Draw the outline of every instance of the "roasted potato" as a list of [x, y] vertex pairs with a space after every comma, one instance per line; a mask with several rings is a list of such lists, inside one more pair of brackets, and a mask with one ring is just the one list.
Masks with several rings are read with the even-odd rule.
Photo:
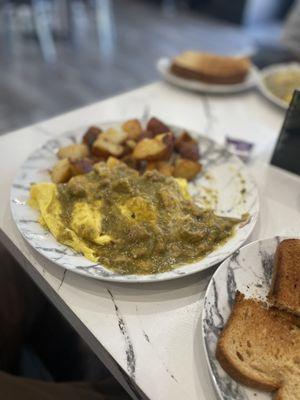
[[147, 124], [146, 130], [151, 132], [155, 135], [156, 135], [168, 132], [170, 131], [169, 127], [163, 123], [163, 122], [158, 119], [153, 117], [153, 118], [150, 119]]
[[187, 132], [182, 132], [180, 136], [176, 138], [175, 143], [175, 150], [180, 154], [182, 158], [196, 161], [200, 159], [199, 147], [197, 141], [190, 136]]
[[60, 159], [69, 158], [83, 158], [88, 156], [89, 154], [89, 149], [87, 145], [85, 144], [73, 144], [68, 146], [67, 146], [60, 149], [59, 150], [57, 154]]
[[171, 135], [172, 134], [166, 133], [167, 134], [159, 135], [153, 139], [144, 139], [136, 145], [133, 151], [133, 157], [139, 160], [153, 161], [166, 160], [170, 157], [173, 149]]
[[94, 126], [91, 126], [84, 135], [82, 141], [85, 144], [91, 149], [92, 146], [95, 141], [98, 138], [99, 134], [103, 131], [99, 128]]
[[69, 160], [66, 158], [58, 161], [53, 168], [51, 172], [51, 178], [54, 183], [63, 183], [68, 182], [72, 175], [70, 164]]
[[195, 161], [190, 160], [181, 158], [180, 158], [175, 161], [173, 176], [177, 178], [183, 178], [188, 180], [189, 181], [193, 179], [201, 170], [202, 169], [202, 165]]
[[151, 162], [148, 162], [146, 167], [146, 171], [152, 171], [157, 169], [157, 163], [153, 161], [149, 161]]
[[158, 161], [156, 162], [152, 161], [147, 163], [146, 171], [151, 171], [156, 170], [162, 174], [166, 176], [172, 176], [173, 174], [174, 168], [175, 167], [168, 162], [164, 161]]
[[91, 159], [87, 158], [83, 158], [81, 159], [69, 159], [70, 167], [72, 176], [83, 174], [85, 174], [89, 172], [93, 169], [93, 162]]
[[155, 134], [152, 132], [145, 130], [144, 131], [143, 130], [139, 136], [138, 136], [137, 140], [138, 142], [146, 138], [151, 139], [155, 137]]
[[170, 162], [161, 161], [156, 163], [156, 169], [161, 173], [166, 176], [172, 176], [174, 171], [174, 166], [169, 163]]
[[199, 160], [200, 157], [198, 144], [195, 144], [191, 142], [182, 142], [179, 147], [178, 152], [181, 156], [182, 158], [191, 160], [195, 161]]
[[92, 152], [95, 156], [99, 157], [108, 158], [109, 156], [113, 156], [117, 158], [121, 156], [124, 152], [124, 147], [118, 144], [110, 142], [102, 138], [102, 134], [94, 143], [92, 147]]
[[183, 143], [189, 143], [198, 144], [196, 140], [190, 136], [188, 132], [184, 131], [176, 138], [175, 144], [175, 148], [176, 150], [181, 147], [179, 146]]
[[128, 138], [134, 140], [135, 140], [139, 137], [143, 130], [139, 120], [135, 119], [132, 119], [127, 121], [122, 125], [122, 129], [128, 134]]
[[117, 144], [121, 144], [125, 142], [128, 138], [128, 134], [125, 131], [116, 129], [114, 128], [110, 128], [105, 131], [101, 133], [100, 138], [112, 143]]
[[137, 143], [134, 140], [130, 139], [131, 140], [127, 140], [125, 144], [126, 144], [126, 146], [133, 150], [135, 147]]

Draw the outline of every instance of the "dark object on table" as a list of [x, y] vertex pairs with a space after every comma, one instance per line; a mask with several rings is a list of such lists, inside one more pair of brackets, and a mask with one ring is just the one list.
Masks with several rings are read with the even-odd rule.
[[292, 100], [286, 114], [284, 122], [271, 160], [271, 164], [287, 170], [294, 173], [300, 175], [300, 90], [295, 90]]

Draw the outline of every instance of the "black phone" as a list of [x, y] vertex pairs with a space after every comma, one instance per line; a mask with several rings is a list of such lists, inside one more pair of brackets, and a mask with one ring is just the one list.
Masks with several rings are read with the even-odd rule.
[[300, 90], [295, 90], [293, 96], [292, 100], [286, 113], [285, 119], [271, 159], [271, 164], [300, 175]]

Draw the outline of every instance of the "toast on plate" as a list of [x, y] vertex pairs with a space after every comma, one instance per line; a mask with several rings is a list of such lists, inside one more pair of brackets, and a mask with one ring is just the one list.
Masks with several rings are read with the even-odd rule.
[[233, 84], [240, 83], [244, 81], [250, 69], [251, 64], [249, 59], [245, 57], [230, 57], [192, 51], [186, 51], [173, 59], [170, 70], [173, 74], [186, 79], [202, 81], [202, 82], [216, 84]]
[[296, 315], [300, 316], [300, 239], [286, 239], [279, 244], [276, 251], [274, 269], [272, 283], [268, 298], [273, 305], [278, 308], [295, 314]]
[[274, 399], [279, 400], [300, 400], [300, 329], [295, 323], [297, 317], [275, 309], [268, 309], [264, 303], [253, 299], [247, 299], [238, 291], [231, 314], [226, 325], [219, 338], [217, 346], [216, 356], [223, 369], [233, 378], [241, 383], [254, 388], [267, 391], [276, 391]]

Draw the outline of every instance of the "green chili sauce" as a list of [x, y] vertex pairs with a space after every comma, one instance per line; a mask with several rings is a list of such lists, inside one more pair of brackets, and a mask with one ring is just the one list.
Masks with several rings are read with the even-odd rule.
[[[217, 216], [210, 210], [204, 210], [200, 208], [191, 201], [185, 199], [176, 180], [171, 177], [166, 177], [155, 171], [150, 171], [141, 176], [135, 171], [123, 165], [109, 167], [104, 163], [98, 163], [92, 172], [72, 178], [68, 183], [58, 185], [59, 200], [62, 207], [62, 219], [65, 225], [69, 226], [72, 216], [74, 204], [80, 200], [92, 204], [97, 200], [101, 200], [100, 210], [102, 234], [109, 235], [114, 239], [111, 243], [104, 245], [97, 245], [91, 241], [83, 239], [93, 251], [99, 262], [110, 269], [121, 274], [150, 274], [159, 273], [171, 270], [181, 265], [198, 261], [232, 236], [235, 228], [239, 221], [228, 218]], [[122, 213], [122, 207], [127, 211]]]

